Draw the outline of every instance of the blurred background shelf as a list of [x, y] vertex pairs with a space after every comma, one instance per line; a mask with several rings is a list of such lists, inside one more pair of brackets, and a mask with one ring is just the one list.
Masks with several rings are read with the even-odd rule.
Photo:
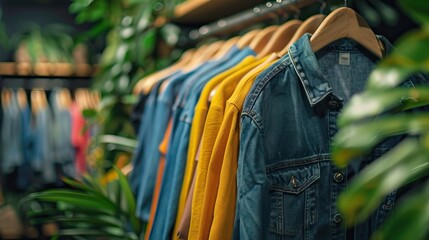
[[253, 7], [259, 4], [266, 2], [262, 0], [189, 0], [178, 5], [175, 9], [175, 16], [172, 21], [179, 24], [196, 26], [206, 24], [231, 15], [239, 12]]
[[37, 63], [33, 65], [29, 63], [2, 62], [1, 62], [0, 63], [0, 75], [3, 76], [29, 77], [76, 77], [89, 78], [93, 76], [97, 69], [97, 65], [91, 65], [85, 64], [75, 65], [68, 63]]

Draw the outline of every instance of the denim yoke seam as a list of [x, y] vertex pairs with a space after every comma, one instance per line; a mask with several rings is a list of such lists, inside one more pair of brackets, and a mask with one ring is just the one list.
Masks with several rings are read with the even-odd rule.
[[273, 77], [277, 75], [280, 71], [286, 68], [287, 66], [291, 64], [289, 57], [282, 61], [276, 66], [259, 82], [257, 84], [253, 90], [248, 94], [247, 98], [248, 102], [243, 109], [241, 116], [241, 117], [248, 116], [255, 124], [261, 132], [262, 134], [264, 128], [262, 119], [260, 116], [254, 109], [256, 102], [263, 90]]

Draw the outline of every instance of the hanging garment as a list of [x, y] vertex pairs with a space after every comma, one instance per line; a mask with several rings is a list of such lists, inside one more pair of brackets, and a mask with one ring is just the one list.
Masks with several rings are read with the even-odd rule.
[[35, 114], [34, 137], [34, 157], [33, 161], [36, 166], [36, 170], [41, 172], [44, 182], [48, 184], [54, 183], [56, 179], [56, 175], [54, 159], [53, 141], [51, 133], [52, 127], [52, 115], [51, 110], [48, 105], [44, 105], [46, 106], [41, 106]]
[[[132, 173], [130, 177], [130, 183], [133, 190], [134, 194], [137, 198], [137, 205], [139, 201], [139, 187], [141, 183], [142, 171], [143, 159], [143, 154], [147, 149], [151, 140], [151, 136], [150, 133], [154, 117], [154, 113], [156, 105], [156, 100], [158, 93], [158, 89], [162, 82], [161, 80], [154, 86], [147, 99], [143, 113], [142, 119], [137, 138], [139, 143], [135, 151], [134, 152], [132, 161], [134, 166]], [[136, 210], [136, 215], [140, 216], [142, 211], [137, 206]]]
[[53, 141], [53, 151], [55, 162], [59, 165], [61, 174], [64, 174], [69, 177], [74, 177], [76, 173], [74, 164], [75, 156], [75, 151], [72, 144], [71, 139], [71, 131], [72, 127], [71, 114], [69, 110], [64, 107], [60, 106], [58, 99], [58, 95], [60, 94], [60, 89], [54, 89], [51, 94], [50, 99], [50, 104], [52, 108], [52, 113], [54, 121], [52, 123], [52, 127], [51, 129]]
[[[241, 62], [232, 68], [218, 75], [209, 81], [205, 86], [195, 107], [195, 116], [192, 122], [191, 130], [190, 134], [188, 151], [187, 158], [184, 175], [186, 181], [193, 181], [185, 174], [190, 174], [194, 175], [194, 171], [195, 154], [190, 156], [190, 151], [195, 153], [200, 144], [200, 141], [207, 115], [209, 106], [209, 97], [211, 92], [223, 81], [229, 76], [233, 74], [241, 69], [253, 64], [256, 60], [254, 56], [247, 57]], [[186, 198], [179, 199], [179, 204], [175, 224], [175, 228], [173, 232], [173, 236], [177, 234], [177, 228], [180, 223], [184, 208]], [[180, 197], [186, 196], [188, 192], [188, 189], [181, 189]], [[189, 182], [183, 182], [182, 187], [186, 185], [189, 185]]]
[[[241, 117], [240, 146], [237, 175], [238, 193], [234, 239], [276, 239], [280, 238], [301, 239], [346, 239], [347, 229], [343, 227], [344, 220], [336, 207], [337, 196], [346, 188], [348, 180], [358, 171], [394, 146], [401, 138], [393, 138], [381, 144], [370, 154], [346, 169], [338, 169], [331, 163], [330, 152], [330, 139], [337, 133], [336, 119], [340, 110], [353, 94], [362, 91], [369, 75], [376, 63], [359, 45], [349, 39], [340, 39], [314, 54], [309, 41], [310, 35], [306, 34], [290, 47], [288, 54], [274, 64], [257, 79], [246, 99]], [[395, 201], [395, 191], [387, 196], [381, 207], [366, 221], [350, 230], [356, 239], [369, 239], [371, 234], [377, 229], [391, 210]], [[412, 87], [414, 79], [410, 78], [404, 85]], [[384, 38], [380, 38], [386, 46], [390, 45]]]
[[[24, 155], [24, 159], [21, 165], [19, 166], [18, 170], [17, 185], [17, 189], [24, 190], [28, 189], [33, 182], [33, 175], [32, 160], [34, 152], [34, 137], [33, 132], [31, 114], [31, 108], [27, 105], [20, 108], [20, 112], [21, 120], [20, 118], [21, 125], [21, 129], [20, 133], [22, 142], [21, 141], [22, 150]], [[8, 147], [8, 144], [3, 145]]]
[[158, 209], [156, 213], [154, 225], [151, 234], [151, 239], [165, 239], [171, 236], [176, 218], [177, 208], [186, 162], [187, 153], [191, 123], [194, 115], [194, 109], [205, 85], [215, 76], [239, 64], [245, 57], [256, 54], [249, 47], [241, 50], [231, 58], [224, 63], [207, 72], [202, 78], [197, 79], [198, 81], [190, 88], [186, 88], [186, 86], [192, 78], [188, 79], [184, 85], [186, 90], [185, 93], [186, 104], [183, 105], [183, 111], [178, 119], [177, 114], [173, 118], [173, 128], [172, 141], [169, 145], [169, 151], [167, 154], [165, 171], [162, 183], [161, 192], [158, 205]]
[[[232, 46], [228, 53], [220, 59], [215, 61], [211, 61], [207, 63], [202, 65], [199, 69], [197, 73], [187, 80], [184, 85], [175, 104], [174, 109], [175, 118], [174, 119], [178, 120], [185, 104], [186, 97], [189, 93], [189, 89], [200, 79], [207, 75], [209, 71], [224, 63], [233, 56], [237, 54], [239, 50], [236, 46]], [[179, 199], [176, 222], [175, 227], [173, 233], [176, 232], [179, 220], [183, 212], [189, 189], [191, 183], [194, 170], [194, 164], [192, 160], [191, 163], [187, 164], [186, 169], [184, 174], [184, 178]], [[203, 123], [204, 125], [206, 111], [201, 113], [197, 110], [195, 115], [196, 121], [194, 121], [200, 125], [194, 127], [194, 124], [192, 124], [192, 128], [196, 128], [196, 131], [201, 130], [201, 133], [191, 134], [189, 141], [190, 146], [187, 155], [187, 159], [194, 158], [197, 150], [195, 144], [199, 142], [199, 138], [202, 133]]]
[[146, 101], [149, 95], [150, 94], [146, 94], [142, 93], [139, 95], [139, 99], [137, 103], [138, 104], [135, 104], [131, 113], [130, 120], [133, 126], [136, 133], [138, 133], [141, 125], [141, 122], [145, 106]]
[[71, 129], [71, 142], [75, 150], [75, 161], [74, 159], [75, 164], [76, 174], [83, 175], [87, 172], [86, 153], [89, 141], [89, 131], [83, 131], [85, 126], [85, 120], [82, 114], [82, 110], [75, 101], [70, 108], [72, 122]]
[[[265, 60], [257, 60], [252, 56], [244, 60], [234, 68], [233, 72], [227, 74], [217, 86], [215, 93], [210, 105], [205, 121], [203, 134], [201, 138], [201, 148], [198, 163], [196, 170], [196, 175], [194, 195], [192, 203], [192, 209], [189, 236], [190, 239], [197, 239], [207, 238], [211, 223], [213, 206], [209, 206], [216, 197], [217, 189], [216, 183], [208, 180], [208, 176], [213, 174], [214, 169], [209, 169], [209, 164], [212, 153], [214, 143], [219, 132], [219, 129], [223, 119], [224, 109], [224, 104], [234, 90], [237, 84], [244, 75]], [[208, 99], [203, 94], [198, 103], [204, 108], [208, 108], [207, 103]], [[193, 234], [198, 233], [197, 236]], [[208, 93], [213, 92], [213, 90]]]
[[161, 154], [161, 158], [160, 159], [157, 173], [156, 180], [151, 207], [150, 216], [145, 234], [145, 240], [149, 239], [150, 234], [153, 224], [157, 207], [163, 175], [165, 167], [165, 157], [167, 153], [168, 149], [168, 143], [171, 136], [172, 124], [172, 119], [170, 119], [169, 122], [168, 126], [163, 139], [159, 147], [159, 150]]
[[19, 106], [17, 100], [16, 93], [12, 91], [11, 94], [11, 100], [9, 104], [5, 106], [3, 104], [3, 116], [1, 136], [2, 136], [2, 152], [3, 154], [1, 162], [1, 168], [3, 173], [6, 174], [10, 173], [15, 170], [15, 168], [21, 165], [24, 161], [24, 155], [22, 146], [21, 123], [21, 118]]
[[137, 208], [141, 213], [142, 219], [146, 221], [149, 219], [150, 207], [152, 203], [153, 193], [159, 161], [161, 154], [159, 151], [159, 145], [161, 144], [167, 128], [171, 113], [171, 109], [179, 90], [179, 87], [186, 78], [194, 72], [192, 71], [186, 73], [178, 72], [174, 74], [163, 82], [167, 86], [159, 94], [156, 101], [156, 106], [154, 111], [153, 122], [150, 124], [150, 128], [147, 134], [151, 136], [150, 142], [146, 142], [147, 146], [143, 152], [142, 159], [139, 160], [142, 162], [142, 173], [140, 187], [137, 202]]
[[239, 119], [242, 105], [247, 94], [255, 78], [264, 70], [272, 64], [277, 55], [272, 55], [258, 61], [258, 66], [249, 71], [237, 84], [232, 95], [228, 93], [228, 100], [223, 100], [219, 102], [224, 102], [224, 116], [220, 128], [219, 133], [216, 138], [210, 158], [205, 193], [204, 204], [206, 211], [210, 215], [203, 218], [207, 221], [203, 223], [202, 229], [206, 229], [203, 235], [199, 234], [200, 237], [214, 239], [231, 239], [233, 230], [236, 198], [236, 164], [238, 160], [239, 126]]

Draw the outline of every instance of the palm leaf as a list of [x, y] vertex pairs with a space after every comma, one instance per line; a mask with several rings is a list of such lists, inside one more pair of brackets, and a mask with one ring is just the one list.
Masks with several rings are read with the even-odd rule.
[[418, 139], [411, 138], [402, 142], [396, 147], [368, 166], [355, 177], [350, 184], [348, 190], [342, 193], [339, 199], [338, 205], [340, 210], [344, 213], [348, 224], [353, 224], [365, 220], [381, 203], [388, 194], [411, 182], [421, 178], [429, 174], [429, 164], [427, 162], [429, 151], [422, 150], [421, 144]]
[[381, 117], [371, 122], [359, 123], [342, 128], [333, 139], [332, 153], [332, 157], [335, 164], [340, 167], [345, 167], [353, 159], [366, 154], [370, 152], [374, 147], [390, 137], [399, 135], [419, 133], [420, 132], [429, 130], [429, 114], [420, 113], [420, 114], [411, 115], [389, 116]]
[[36, 200], [48, 202], [62, 202], [73, 205], [80, 208], [87, 209], [98, 209], [102, 211], [111, 212], [116, 212], [118, 209], [116, 205], [112, 202], [106, 199], [100, 198], [99, 196], [95, 196], [71, 190], [57, 190], [48, 190], [36, 193], [32, 193], [25, 197], [23, 201]]
[[343, 110], [337, 122], [340, 127], [344, 127], [349, 124], [363, 119], [376, 116], [386, 112], [395, 112], [407, 110], [427, 105], [429, 105], [429, 87], [425, 86], [424, 87], [410, 88], [398, 88], [381, 91], [380, 90], [374, 91], [366, 91], [361, 94], [355, 95]]

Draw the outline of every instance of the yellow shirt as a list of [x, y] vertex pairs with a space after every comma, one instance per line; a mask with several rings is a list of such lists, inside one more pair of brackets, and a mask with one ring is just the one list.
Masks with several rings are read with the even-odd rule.
[[[232, 95], [226, 103], [226, 107], [225, 116], [223, 121], [213, 149], [213, 153], [210, 162], [210, 166], [214, 168], [216, 172], [216, 179], [212, 181], [218, 181], [217, 195], [213, 209], [214, 214], [209, 234], [205, 239], [232, 239], [235, 215], [237, 187], [236, 186], [236, 176], [238, 157], [240, 126], [240, 116], [245, 99], [253, 84], [257, 76], [274, 62], [278, 57], [274, 54], [264, 58], [262, 63], [248, 74], [240, 81]], [[207, 192], [214, 188], [211, 184]], [[209, 173], [213, 170], [210, 168]]]
[[213, 165], [210, 161], [214, 144], [222, 122], [224, 114], [226, 101], [231, 96], [242, 77], [263, 62], [263, 60], [259, 60], [246, 66], [237, 71], [222, 82], [216, 90], [209, 109], [206, 120], [202, 137], [200, 154], [196, 171], [196, 178], [191, 213], [191, 221], [188, 239], [207, 239], [210, 229], [213, 216], [213, 211], [217, 193], [218, 179], [220, 172], [220, 166]]
[[187, 198], [194, 174], [195, 166], [195, 159], [204, 127], [208, 110], [208, 101], [210, 94], [210, 92], [226, 78], [240, 69], [256, 61], [255, 56], [248, 56], [235, 66], [217, 75], [208, 82], [201, 93], [200, 98], [195, 108], [195, 112], [191, 128], [188, 150], [187, 161], [182, 185], [174, 228], [172, 234], [172, 239], [178, 239], [177, 234], [176, 236], [178, 230], [186, 203]]

